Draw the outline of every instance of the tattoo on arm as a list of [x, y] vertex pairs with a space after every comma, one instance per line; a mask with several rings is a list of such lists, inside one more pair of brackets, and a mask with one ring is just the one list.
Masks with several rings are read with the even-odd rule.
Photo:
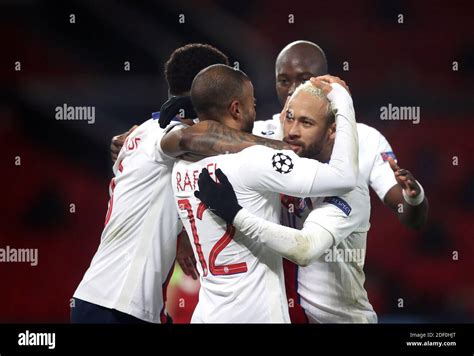
[[182, 138], [180, 142], [180, 148], [185, 151], [207, 156], [229, 153], [235, 153], [254, 145], [263, 145], [275, 149], [291, 149], [288, 145], [281, 141], [263, 138], [227, 127], [217, 122], [208, 121], [206, 130], [202, 132], [189, 133], [184, 130]]

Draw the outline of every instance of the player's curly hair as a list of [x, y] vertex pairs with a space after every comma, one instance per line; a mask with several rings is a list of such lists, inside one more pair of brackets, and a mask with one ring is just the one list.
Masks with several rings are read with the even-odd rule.
[[190, 91], [192, 82], [197, 73], [198, 73], [203, 69], [214, 64], [223, 64], [228, 65], [229, 63], [228, 57], [215, 47], [207, 44], [194, 43], [192, 44], [188, 44], [175, 50], [171, 55], [165, 66], [165, 76], [168, 83], [170, 95], [182, 95], [185, 93]]

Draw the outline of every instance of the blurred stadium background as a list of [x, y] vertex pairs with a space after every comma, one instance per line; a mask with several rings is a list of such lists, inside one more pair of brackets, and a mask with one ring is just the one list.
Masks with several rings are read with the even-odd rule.
[[[66, 1], [3, 0], [0, 6], [2, 46], [0, 139], [2, 143], [2, 213], [0, 217], [0, 247], [39, 248], [39, 264], [0, 263], [0, 322], [68, 322], [69, 302], [98, 245], [108, 202], [108, 183], [112, 175], [109, 147], [111, 137], [148, 118], [168, 96], [162, 68], [172, 50], [187, 43], [195, 42], [210, 43], [224, 52], [250, 76], [256, 89], [258, 119], [267, 119], [280, 110], [274, 86], [274, 61], [278, 52], [290, 41], [304, 39], [316, 42], [327, 52], [330, 73], [342, 77], [351, 85], [358, 120], [378, 128], [391, 143], [402, 167], [410, 169], [423, 184], [431, 204], [429, 224], [418, 233], [400, 226], [395, 216], [372, 194], [372, 227], [369, 233], [366, 267], [366, 288], [381, 322], [474, 322], [474, 154], [473, 135], [474, 31], [472, 27], [473, 3], [454, 1], [398, 1], [370, 0], [342, 3], [338, 1], [192, 1], [172, 0], [139, 2], [78, 0]], [[176, 322], [187, 322], [196, 301], [197, 285], [177, 270], [169, 288], [169, 309]], [[54, 107], [65, 104], [95, 106], [96, 121], [92, 126], [83, 121], [56, 121]], [[408, 121], [380, 121], [380, 107], [389, 104], [421, 107], [421, 121], [417, 126]], [[404, 14], [404, 24], [397, 23], [398, 14]], [[21, 61], [21, 71], [14, 71], [16, 61]], [[130, 71], [124, 71], [124, 61], [130, 61]], [[349, 61], [349, 71], [343, 71], [343, 61]], [[288, 23], [289, 13], [295, 16], [295, 24]], [[178, 23], [180, 13], [185, 15], [185, 24]], [[459, 71], [453, 71], [453, 61], [459, 62]], [[14, 164], [16, 156], [21, 157], [21, 167]], [[75, 15], [75, 25], [69, 22], [71, 13]], [[459, 165], [453, 165], [453, 156], [458, 157]], [[70, 213], [70, 204], [75, 204], [75, 213]]]

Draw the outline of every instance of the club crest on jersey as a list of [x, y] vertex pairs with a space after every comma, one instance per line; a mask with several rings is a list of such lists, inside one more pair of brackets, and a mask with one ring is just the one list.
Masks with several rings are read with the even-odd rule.
[[272, 160], [272, 165], [275, 170], [279, 173], [284, 174], [290, 173], [293, 169], [294, 165], [291, 158], [285, 154], [281, 153], [277, 153], [273, 155]]
[[395, 152], [389, 151], [387, 152], [383, 152], [382, 151], [381, 156], [384, 162], [388, 161], [389, 156], [390, 157], [394, 159], [396, 162], [397, 160], [397, 159], [394, 153]]

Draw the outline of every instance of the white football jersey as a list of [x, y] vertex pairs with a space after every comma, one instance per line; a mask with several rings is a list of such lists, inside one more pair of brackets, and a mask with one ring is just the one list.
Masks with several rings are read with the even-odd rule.
[[257, 136], [269, 138], [277, 140], [283, 140], [283, 130], [282, 126], [280, 122], [280, 114], [274, 114], [271, 120], [265, 120], [255, 121], [252, 133]]
[[321, 175], [325, 165], [316, 161], [298, 157], [293, 151], [278, 151], [262, 146], [252, 146], [236, 154], [222, 155], [207, 158], [197, 162], [178, 161], [173, 169], [172, 180], [178, 211], [192, 243], [200, 276], [201, 286], [198, 303], [192, 318], [192, 323], [288, 323], [289, 319], [281, 257], [260, 244], [248, 241], [231, 225], [227, 225], [224, 221], [208, 211], [205, 206], [194, 196], [194, 191], [198, 189], [198, 176], [203, 168], [207, 168], [214, 179], [217, 167], [225, 173], [233, 186], [240, 205], [252, 213], [269, 221], [278, 223], [280, 219], [280, 192], [297, 196], [320, 196], [318, 186], [325, 186]]
[[308, 224], [318, 224], [327, 230], [333, 235], [335, 242], [332, 248], [324, 252], [322, 256], [306, 267], [298, 267], [298, 287], [297, 291], [300, 298], [300, 302], [310, 322], [319, 323], [355, 322], [360, 323], [377, 322], [377, 317], [369, 301], [364, 287], [365, 275], [363, 270], [365, 259], [367, 233], [370, 227], [370, 199], [368, 187], [361, 176], [359, 176], [357, 186], [354, 190], [339, 197], [297, 199], [292, 203], [291, 198], [287, 198], [283, 207], [282, 224], [297, 229], [301, 229]]
[[164, 303], [166, 286], [173, 269], [176, 252], [176, 239], [182, 227], [176, 211], [171, 183], [171, 172], [175, 159], [164, 154], [159, 143], [166, 130], [160, 128], [157, 120], [150, 119], [134, 130], [127, 138], [119, 154], [113, 169], [115, 175], [110, 184], [110, 198], [106, 221], [99, 247], [89, 267], [75, 293], [74, 297], [109, 308], [115, 309], [149, 322], [159, 323], [164, 321]]
[[[367, 233], [370, 227], [370, 200], [368, 185], [372, 187], [382, 201], [390, 188], [397, 184], [396, 180], [387, 160], [388, 156], [395, 157], [389, 144], [383, 135], [372, 127], [358, 123], [357, 128], [359, 139], [359, 175], [356, 189], [340, 197], [301, 199], [283, 198], [281, 224], [301, 230], [305, 223], [317, 223], [332, 233], [336, 242], [335, 246], [308, 267], [298, 267], [298, 290], [301, 306], [304, 308], [310, 322], [328, 323], [341, 322], [356, 322], [360, 323], [377, 322], [377, 317], [369, 301], [364, 287], [365, 277], [363, 270], [365, 259]], [[279, 119], [279, 114], [275, 114], [272, 120], [264, 121], [252, 132], [256, 135], [280, 140], [283, 133]], [[280, 130], [273, 128], [280, 124]]]
[[[359, 173], [367, 184], [374, 190], [383, 202], [386, 193], [397, 183], [392, 170], [387, 160], [390, 156], [396, 159], [391, 147], [385, 137], [377, 130], [365, 124], [357, 123], [357, 129], [359, 140]], [[283, 140], [283, 128], [280, 122], [279, 114], [274, 114], [271, 120], [255, 121], [254, 125], [253, 134], [259, 136], [277, 140]]]

